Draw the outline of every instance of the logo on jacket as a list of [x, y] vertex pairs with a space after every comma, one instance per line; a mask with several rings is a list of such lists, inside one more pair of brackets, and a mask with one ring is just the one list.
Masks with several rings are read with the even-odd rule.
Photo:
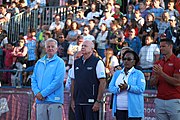
[[87, 67], [87, 70], [92, 70], [94, 68], [92, 67]]
[[75, 70], [78, 70], [79, 68], [80, 67], [76, 67]]

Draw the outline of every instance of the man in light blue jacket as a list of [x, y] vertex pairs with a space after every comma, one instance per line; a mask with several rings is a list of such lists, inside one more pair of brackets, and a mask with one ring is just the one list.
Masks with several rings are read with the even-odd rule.
[[31, 78], [32, 79], [31, 81], [32, 89], [34, 93], [36, 100], [36, 112], [37, 120], [62, 120], [62, 106], [64, 99], [64, 87], [63, 83], [65, 74], [65, 64], [63, 60], [59, 57], [56, 55], [57, 51], [57, 41], [51, 38], [49, 38], [49, 39], [45, 41], [45, 46], [47, 55], [44, 56], [44, 57], [37, 61], [37, 62], [35, 66], [33, 74]]

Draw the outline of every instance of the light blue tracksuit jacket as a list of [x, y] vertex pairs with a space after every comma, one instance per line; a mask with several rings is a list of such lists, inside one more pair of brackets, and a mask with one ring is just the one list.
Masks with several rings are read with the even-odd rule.
[[[132, 87], [128, 90], [128, 117], [144, 117], [144, 100], [143, 93], [145, 90], [145, 79], [144, 75], [141, 71], [134, 68], [129, 74], [130, 74], [128, 80], [127, 84]], [[117, 95], [120, 94], [120, 88], [115, 86], [116, 81], [120, 73], [124, 72], [124, 69], [123, 69], [115, 72], [109, 85], [109, 91], [114, 94], [113, 101], [113, 109], [112, 107], [113, 117], [115, 112], [116, 114], [116, 108], [117, 102], [121, 102], [119, 101], [117, 101]]]
[[45, 56], [39, 60], [37, 62], [35, 66], [33, 74], [31, 78], [31, 83], [34, 94], [35, 95], [40, 92], [45, 99], [46, 100], [42, 101], [37, 100], [36, 103], [59, 103], [63, 104], [64, 100], [64, 85], [63, 85], [65, 74], [65, 64], [63, 60], [55, 54], [52, 59], [51, 59], [48, 61], [46, 61], [46, 56]]

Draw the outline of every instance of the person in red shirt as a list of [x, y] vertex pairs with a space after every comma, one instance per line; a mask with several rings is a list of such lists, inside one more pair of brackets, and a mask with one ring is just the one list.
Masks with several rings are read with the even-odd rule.
[[155, 107], [157, 120], [180, 120], [180, 76], [180, 58], [178, 58], [174, 55], [172, 51], [173, 49], [173, 41], [166, 38], [167, 39], [161, 39], [160, 44], [160, 49], [162, 56], [163, 54], [163, 59], [156, 62], [153, 68], [153, 71], [151, 79], [151, 84], [153, 85], [157, 85], [157, 89], [158, 93], [157, 92], [157, 97], [155, 100]]

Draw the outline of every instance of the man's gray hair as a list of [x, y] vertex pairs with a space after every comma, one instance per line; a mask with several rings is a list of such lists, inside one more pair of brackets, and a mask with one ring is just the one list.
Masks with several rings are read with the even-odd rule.
[[47, 43], [52, 42], [56, 43], [55, 44], [56, 49], [58, 47], [58, 43], [57, 40], [56, 40], [52, 38], [48, 38], [45, 42], [45, 48], [47, 48]]

